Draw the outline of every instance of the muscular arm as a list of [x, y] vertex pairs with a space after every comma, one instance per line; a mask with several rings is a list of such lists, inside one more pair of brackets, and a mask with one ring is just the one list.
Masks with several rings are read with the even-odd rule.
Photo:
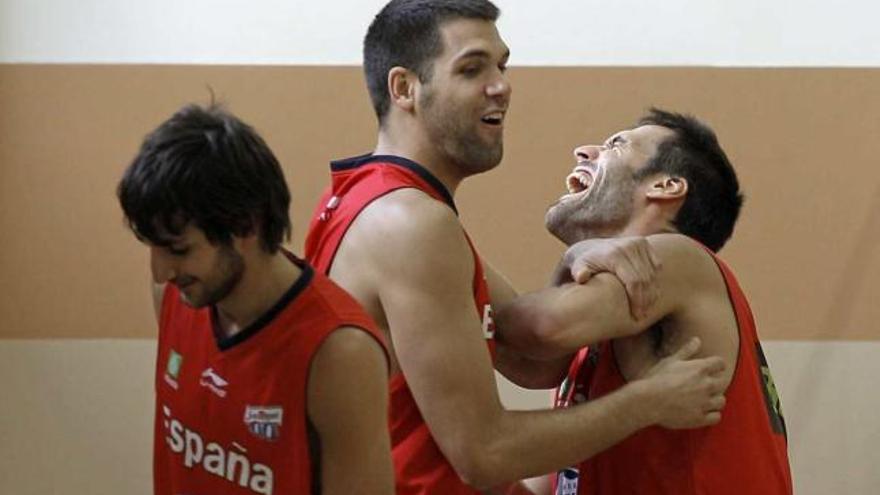
[[[504, 330], [496, 326], [496, 353], [495, 368], [513, 383], [527, 389], [545, 389], [557, 387], [564, 377], [571, 359], [571, 355], [563, 355], [548, 360], [531, 357], [509, 346], [504, 339]], [[484, 269], [490, 290], [491, 300], [493, 308], [505, 307], [513, 301], [518, 296], [515, 290], [504, 276], [499, 273], [489, 264], [484, 262]]]
[[[582, 406], [553, 411], [517, 412], [503, 410], [499, 399], [491, 363], [472, 296], [473, 258], [457, 219], [449, 209], [417, 192], [404, 190], [387, 195], [364, 210], [351, 230], [357, 229], [358, 249], [367, 256], [366, 260], [377, 277], [373, 283], [388, 323], [398, 363], [408, 382], [413, 395], [442, 452], [465, 481], [479, 489], [551, 471], [578, 462], [618, 442], [639, 429], [661, 420], [671, 403], [667, 402], [670, 381], [642, 380]], [[702, 370], [687, 375], [694, 379], [694, 397], [714, 395], [711, 363], [690, 362]], [[718, 421], [701, 413], [692, 425]]]
[[[661, 234], [646, 238], [665, 267], [657, 273], [658, 300], [646, 310], [644, 317], [637, 319], [632, 316], [624, 288], [617, 278], [607, 273], [599, 273], [584, 284], [569, 283], [524, 295], [497, 309], [495, 322], [504, 332], [504, 340], [516, 350], [544, 359], [567, 354], [585, 345], [616, 338], [631, 336], [644, 330], [664, 318], [674, 318], [678, 322], [689, 319], [693, 314], [711, 314], [712, 307], [725, 314], [722, 310], [729, 304], [717, 267], [709, 255], [693, 241], [681, 235]], [[722, 317], [716, 322], [706, 319], [700, 323], [707, 327], [701, 337], [706, 345], [714, 338], [713, 327], [727, 327]]]
[[338, 495], [354, 493], [390, 495], [394, 488], [387, 420], [387, 364], [382, 350], [377, 342], [363, 331], [353, 328], [341, 328], [332, 333], [320, 347], [311, 365], [307, 401], [308, 414], [320, 437], [320, 476], [323, 495]]

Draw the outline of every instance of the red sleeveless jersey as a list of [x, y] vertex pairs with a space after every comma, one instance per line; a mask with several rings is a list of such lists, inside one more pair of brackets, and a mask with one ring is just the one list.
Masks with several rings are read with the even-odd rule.
[[[451, 195], [439, 180], [415, 162], [396, 156], [366, 155], [331, 163], [332, 184], [323, 195], [311, 221], [305, 247], [306, 258], [321, 272], [329, 273], [338, 248], [348, 228], [362, 210], [375, 199], [400, 188], [415, 188], [446, 204], [455, 211], [455, 206]], [[397, 494], [439, 494], [450, 495], [479, 493], [463, 483], [436, 445], [401, 372], [391, 377], [390, 388], [391, 404], [389, 422], [396, 479]], [[483, 322], [483, 332], [488, 341], [490, 352], [494, 354], [494, 345], [488, 287], [479, 257], [471, 244], [474, 260], [473, 292], [476, 310]]]
[[[786, 431], [778, 395], [759, 341], [754, 320], [746, 298], [729, 268], [711, 252], [724, 278], [739, 328], [739, 351], [734, 375], [725, 395], [727, 400], [720, 424], [699, 429], [675, 430], [654, 426], [642, 430], [620, 443], [580, 464], [577, 472], [571, 469], [558, 473], [557, 494], [745, 495], [780, 495], [793, 493], [787, 449]], [[574, 361], [567, 379], [557, 394], [557, 406], [603, 396], [625, 385], [625, 380], [618, 369], [610, 342], [604, 342], [587, 352], [583, 349]]]
[[317, 484], [319, 458], [311, 453], [320, 446], [307, 417], [306, 405], [308, 372], [312, 358], [325, 338], [336, 329], [346, 326], [361, 328], [384, 345], [384, 339], [358, 303], [334, 283], [297, 259], [303, 271], [281, 300], [254, 323], [228, 339], [216, 339], [214, 331], [216, 312], [211, 308], [194, 309], [183, 303], [175, 286], [167, 284], [162, 303], [155, 384], [156, 402], [154, 433], [154, 493], [158, 495], [274, 494], [310, 494]]

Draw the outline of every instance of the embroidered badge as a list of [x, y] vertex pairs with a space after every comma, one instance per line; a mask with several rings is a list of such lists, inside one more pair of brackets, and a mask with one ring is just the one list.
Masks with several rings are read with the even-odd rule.
[[270, 441], [276, 441], [280, 436], [280, 428], [282, 424], [283, 410], [282, 406], [256, 406], [248, 405], [245, 410], [244, 421], [249, 431], [259, 438]]

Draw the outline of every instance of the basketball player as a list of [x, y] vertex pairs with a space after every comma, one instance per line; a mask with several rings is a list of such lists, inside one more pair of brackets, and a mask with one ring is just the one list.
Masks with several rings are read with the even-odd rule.
[[[494, 26], [499, 10], [487, 0], [392, 0], [377, 14], [364, 41], [364, 67], [368, 88], [379, 123], [377, 143], [371, 154], [332, 162], [332, 183], [322, 198], [310, 224], [305, 256], [358, 299], [390, 339], [393, 351], [390, 425], [398, 494], [470, 494], [505, 482], [562, 468], [605, 449], [643, 427], [658, 424], [674, 428], [701, 426], [718, 421], [721, 361], [713, 358], [688, 360], [699, 344], [687, 344], [640, 380], [587, 405], [556, 411], [523, 412], [505, 411], [499, 400], [492, 364], [516, 382], [535, 375], [528, 362], [495, 348], [491, 306], [515, 297], [515, 291], [481, 259], [459, 221], [453, 195], [464, 179], [494, 168], [501, 161], [503, 126], [512, 91], [505, 72], [509, 52]], [[548, 373], [545, 383], [557, 384], [567, 362]]]
[[635, 128], [617, 132], [601, 144], [575, 148], [576, 165], [565, 181], [569, 192], [547, 210], [546, 225], [550, 232], [568, 245], [587, 240], [598, 246], [618, 236], [645, 236], [664, 267], [658, 273], [659, 299], [640, 320], [631, 317], [624, 289], [616, 278], [600, 273], [584, 284], [562, 284], [557, 289], [524, 296], [498, 311], [498, 322], [505, 342], [527, 354], [546, 359], [580, 350], [571, 364], [569, 375], [557, 394], [557, 406], [563, 408], [605, 398], [636, 380], [685, 342], [697, 336], [703, 344], [699, 355], [720, 356], [724, 361], [723, 384], [726, 402], [722, 419], [713, 426], [689, 430], [673, 430], [658, 424], [641, 430], [616, 445], [558, 473], [555, 492], [559, 495], [621, 493], [669, 495], [784, 495], [792, 492], [785, 428], [778, 396], [758, 336], [748, 303], [733, 274], [715, 254], [731, 236], [742, 202], [737, 177], [713, 130], [693, 117], [652, 109]]
[[127, 221], [136, 236], [149, 248], [159, 333], [154, 441], [154, 490], [157, 495], [258, 493], [263, 494], [391, 494], [393, 487], [387, 420], [387, 362], [382, 338], [367, 315], [347, 293], [281, 246], [291, 229], [288, 213], [290, 197], [279, 163], [254, 129], [217, 107], [186, 106], [148, 135], [118, 186], [118, 196]]

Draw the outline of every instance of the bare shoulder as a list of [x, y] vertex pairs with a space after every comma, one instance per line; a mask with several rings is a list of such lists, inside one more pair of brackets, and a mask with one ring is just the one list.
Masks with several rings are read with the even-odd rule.
[[665, 234], [649, 237], [649, 241], [657, 250], [663, 262], [662, 272], [664, 277], [675, 276], [682, 290], [686, 292], [671, 322], [676, 330], [672, 339], [664, 344], [671, 350], [694, 336], [700, 337], [702, 344], [698, 357], [719, 356], [726, 362], [727, 368], [722, 376], [726, 385], [732, 378], [738, 353], [739, 335], [736, 317], [723, 275], [712, 254], [704, 247], [692, 239], [678, 234]]
[[312, 366], [316, 369], [361, 369], [365, 367], [375, 368], [378, 364], [384, 366], [385, 358], [385, 353], [381, 345], [376, 338], [361, 328], [346, 326], [333, 331], [320, 346], [314, 358]]
[[360, 328], [346, 326], [334, 330], [320, 346], [310, 366], [307, 401], [307, 412], [319, 435], [321, 448], [321, 481], [323, 492], [328, 494], [351, 493], [393, 493], [393, 472], [390, 454], [390, 440], [387, 427], [388, 407], [388, 367], [382, 347], [375, 339]]
[[413, 236], [416, 240], [429, 241], [442, 239], [451, 233], [462, 234], [459, 221], [453, 210], [448, 205], [432, 198], [423, 192], [415, 189], [405, 188], [392, 192], [378, 199], [368, 206], [361, 215], [364, 222], [368, 222], [376, 234], [386, 241], [394, 242], [401, 237]]
[[[319, 347], [310, 364], [308, 410], [320, 432], [334, 425], [345, 411], [364, 406], [364, 403], [385, 400], [387, 389], [388, 363], [381, 345], [371, 336], [361, 329], [353, 327], [342, 327], [332, 332]], [[331, 394], [321, 393], [328, 390], [337, 391]]]
[[430, 273], [439, 273], [460, 265], [467, 266], [471, 259], [466, 238], [458, 218], [449, 206], [428, 196], [424, 192], [413, 189], [402, 189], [393, 192], [375, 201], [362, 212], [359, 220], [359, 244], [372, 254], [370, 261], [374, 266], [382, 267], [382, 276], [390, 276], [401, 271], [411, 275], [426, 270]]
[[692, 238], [681, 234], [655, 234], [646, 238], [662, 263], [661, 276], [669, 282], [684, 284], [689, 288], [696, 291], [719, 287], [717, 283], [723, 281], [718, 267], [709, 251]]

